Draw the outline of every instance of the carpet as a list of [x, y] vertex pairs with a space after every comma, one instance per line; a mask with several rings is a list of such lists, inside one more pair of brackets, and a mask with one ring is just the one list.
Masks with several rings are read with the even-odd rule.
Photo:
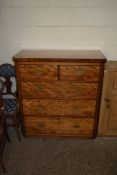
[[[18, 140], [13, 129], [10, 129], [10, 133], [11, 143], [7, 143], [4, 151], [3, 160], [7, 170], [6, 175], [117, 175], [117, 138], [111, 138], [107, 137], [103, 138], [99, 137], [93, 140], [86, 140], [75, 138], [63, 138], [59, 137], [55, 138], [54, 137], [46, 138], [24, 138], [22, 135], [22, 140], [20, 143]], [[4, 174], [0, 168], [0, 174], [2, 175]]]

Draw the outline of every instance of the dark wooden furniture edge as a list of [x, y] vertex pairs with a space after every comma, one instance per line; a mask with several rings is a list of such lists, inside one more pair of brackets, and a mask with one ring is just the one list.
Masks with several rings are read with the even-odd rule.
[[85, 61], [86, 62], [96, 63], [99, 62], [106, 62], [106, 58], [100, 51], [96, 50], [70, 50], [72, 51], [68, 50], [21, 50], [21, 51], [17, 53], [17, 54], [13, 56], [13, 61], [19, 62], [21, 61], [25, 62], [30, 61], [34, 61], [34, 62], [38, 61], [43, 62], [43, 61], [50, 62], [48, 61], [55, 62], [81, 62], [81, 63]]

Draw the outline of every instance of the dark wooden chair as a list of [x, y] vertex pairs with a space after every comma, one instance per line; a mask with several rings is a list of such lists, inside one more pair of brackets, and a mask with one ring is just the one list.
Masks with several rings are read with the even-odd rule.
[[[0, 78], [3, 79], [4, 83], [4, 89], [2, 95], [2, 96], [4, 103], [5, 106], [4, 113], [3, 113], [6, 119], [6, 125], [9, 126], [14, 126], [17, 136], [20, 142], [21, 140], [21, 138], [19, 130], [20, 122], [19, 106], [17, 94], [16, 89], [14, 92], [13, 88], [15, 84], [16, 79], [15, 68], [13, 65], [9, 64], [5, 64], [7, 63], [0, 65]], [[12, 123], [9, 123], [9, 118], [10, 120]]]
[[4, 116], [3, 114], [4, 106], [2, 99], [2, 94], [4, 86], [4, 84], [2, 80], [0, 80], [0, 164], [4, 172], [6, 172], [5, 166], [4, 166], [3, 162], [2, 158], [3, 160], [2, 156], [3, 158], [3, 153], [6, 140], [7, 139], [10, 143], [10, 141], [7, 130]]

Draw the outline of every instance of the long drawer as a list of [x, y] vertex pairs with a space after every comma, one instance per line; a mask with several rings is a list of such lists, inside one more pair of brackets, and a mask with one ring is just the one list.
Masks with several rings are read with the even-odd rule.
[[95, 112], [96, 102], [95, 100], [48, 100], [30, 99], [24, 99], [22, 100], [23, 104], [23, 112], [26, 117], [26, 115], [30, 115], [37, 116], [35, 115], [42, 116], [68, 116], [81, 117], [85, 117], [85, 116], [89, 117], [93, 117], [95, 116]]
[[59, 81], [49, 82], [40, 82], [34, 81], [32, 82], [21, 82], [21, 87], [22, 97], [25, 98], [37, 98], [44, 99], [42, 98], [49, 99], [47, 98], [54, 99], [79, 99], [77, 98], [84, 99], [95, 99], [97, 98], [97, 94], [98, 84], [96, 83], [84, 83], [70, 82], [72, 83]]
[[56, 117], [53, 118], [49, 117], [35, 117], [27, 116], [29, 117], [25, 117], [25, 122], [26, 134], [31, 136], [36, 135], [46, 134], [55, 135], [74, 135], [88, 136], [93, 136], [94, 128], [94, 124], [95, 122], [93, 118], [84, 118], [86, 119], [78, 118], [68, 118], [62, 117], [64, 118]]

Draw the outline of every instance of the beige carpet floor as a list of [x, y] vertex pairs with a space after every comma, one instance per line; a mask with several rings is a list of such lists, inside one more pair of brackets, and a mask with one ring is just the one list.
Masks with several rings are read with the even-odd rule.
[[[18, 140], [13, 129], [10, 129], [10, 137], [13, 143], [7, 143], [5, 149], [3, 159], [7, 170], [6, 175], [117, 175], [117, 138], [97, 138], [93, 140], [85, 140], [73, 138], [24, 138], [22, 135], [22, 140], [20, 143]], [[0, 168], [0, 175], [4, 174]]]

